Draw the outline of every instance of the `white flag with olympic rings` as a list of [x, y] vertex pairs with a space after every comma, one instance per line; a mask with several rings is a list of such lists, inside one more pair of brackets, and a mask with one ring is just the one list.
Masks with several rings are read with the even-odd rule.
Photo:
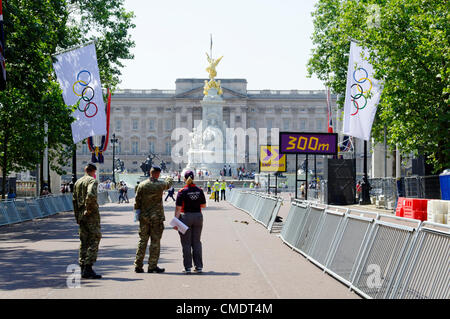
[[345, 99], [344, 110], [343, 133], [355, 137], [368, 141], [370, 140], [372, 126], [377, 110], [377, 106], [380, 100], [381, 92], [379, 81], [374, 78], [374, 73], [372, 65], [368, 61], [368, 54], [359, 46], [352, 41], [350, 52], [348, 68], [346, 94]]
[[55, 56], [56, 61], [53, 66], [59, 83], [62, 89], [65, 103], [69, 106], [78, 106], [72, 115], [77, 120], [72, 123], [72, 130], [73, 140], [75, 144], [84, 139], [93, 136], [102, 135], [106, 135], [107, 130], [106, 125], [106, 120], [105, 107], [104, 103], [96, 53], [95, 44], [90, 45], [64, 53]]

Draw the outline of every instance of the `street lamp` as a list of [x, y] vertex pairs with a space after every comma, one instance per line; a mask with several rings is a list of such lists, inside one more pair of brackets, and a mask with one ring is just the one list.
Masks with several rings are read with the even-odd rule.
[[118, 143], [118, 138], [115, 137], [115, 133], [113, 133], [111, 141], [113, 148], [113, 159], [112, 176], [114, 186], [116, 184], [115, 177], [115, 144]]

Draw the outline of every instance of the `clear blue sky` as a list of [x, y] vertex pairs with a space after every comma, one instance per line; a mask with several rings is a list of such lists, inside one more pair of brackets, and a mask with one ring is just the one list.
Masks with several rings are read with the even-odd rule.
[[310, 56], [312, 47], [311, 36], [313, 29], [311, 13], [317, 0], [229, 0], [225, 1], [183, 0], [125, 0], [126, 8], [135, 12], [135, 20], [136, 28], [130, 32], [137, 45], [132, 51], [135, 56], [135, 60], [125, 61], [120, 89], [175, 89], [175, 79], [180, 78], [207, 78], [206, 70], [207, 65], [206, 54], [209, 50], [211, 32], [213, 35], [213, 57], [225, 56], [217, 68], [218, 78], [247, 78], [249, 89], [324, 89], [324, 85], [316, 78], [307, 78], [306, 64]]

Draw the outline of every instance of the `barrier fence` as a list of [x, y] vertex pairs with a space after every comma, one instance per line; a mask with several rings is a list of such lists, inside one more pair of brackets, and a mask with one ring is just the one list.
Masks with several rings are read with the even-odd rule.
[[283, 201], [282, 198], [256, 192], [235, 190], [227, 190], [226, 195], [227, 201], [237, 208], [246, 212], [255, 220], [263, 225], [271, 232], [273, 231], [276, 218]]
[[384, 299], [412, 298], [416, 299], [439, 298], [450, 299], [450, 273], [449, 269], [450, 255], [450, 226], [419, 221], [395, 216], [329, 206], [304, 201], [294, 200], [280, 235], [281, 239], [289, 246], [303, 255], [319, 267], [348, 286], [365, 298]]
[[[73, 210], [72, 194], [52, 195], [36, 198], [31, 198], [0, 201], [0, 226], [14, 224], [38, 218], [41, 218], [57, 214], [57, 213], [71, 211]], [[101, 205], [118, 202], [119, 198], [119, 194], [117, 190], [113, 191], [98, 192], [98, 204]], [[134, 198], [134, 190], [128, 190], [128, 198]]]

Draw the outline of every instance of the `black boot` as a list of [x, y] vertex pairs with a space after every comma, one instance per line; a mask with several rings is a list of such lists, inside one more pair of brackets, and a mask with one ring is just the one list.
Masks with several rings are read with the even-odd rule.
[[138, 273], [143, 273], [144, 271], [145, 270], [141, 267], [135, 267], [135, 272]]
[[158, 273], [162, 273], [166, 270], [163, 268], [159, 268], [157, 265], [156, 267], [151, 269], [149, 266], [148, 270], [148, 273], [154, 273], [154, 272]]
[[92, 265], [86, 265], [82, 274], [82, 278], [85, 279], [100, 279], [103, 277], [100, 275], [96, 274], [92, 268]]

